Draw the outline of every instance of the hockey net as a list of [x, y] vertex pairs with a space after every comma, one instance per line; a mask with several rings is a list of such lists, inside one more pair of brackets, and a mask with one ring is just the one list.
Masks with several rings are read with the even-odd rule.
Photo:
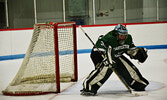
[[4, 95], [31, 95], [42, 94], [60, 92], [60, 82], [64, 82], [77, 81], [77, 59], [76, 38], [76, 24], [73, 22], [62, 22], [64, 23], [44, 24], [36, 24], [35, 23], [32, 37], [31, 42], [25, 56], [21, 66], [18, 72], [13, 80], [9, 85], [3, 92]]

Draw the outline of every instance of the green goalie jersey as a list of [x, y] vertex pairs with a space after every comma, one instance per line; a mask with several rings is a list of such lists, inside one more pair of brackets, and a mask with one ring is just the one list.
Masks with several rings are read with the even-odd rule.
[[128, 51], [131, 47], [132, 48], [136, 46], [133, 44], [132, 38], [130, 34], [128, 34], [125, 41], [124, 40], [124, 44], [120, 44], [114, 31], [111, 31], [105, 35], [97, 40], [96, 45], [99, 49], [99, 50], [104, 51], [106, 51], [106, 47], [107, 49], [110, 45], [112, 48], [112, 57], [118, 57], [122, 55], [122, 54], [127, 52], [127, 49]]

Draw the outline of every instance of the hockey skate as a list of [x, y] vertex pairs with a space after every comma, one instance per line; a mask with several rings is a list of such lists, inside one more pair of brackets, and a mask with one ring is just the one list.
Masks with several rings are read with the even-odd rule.
[[97, 94], [88, 90], [82, 89], [84, 90], [80, 90], [81, 94], [79, 95], [88, 96], [95, 96]]

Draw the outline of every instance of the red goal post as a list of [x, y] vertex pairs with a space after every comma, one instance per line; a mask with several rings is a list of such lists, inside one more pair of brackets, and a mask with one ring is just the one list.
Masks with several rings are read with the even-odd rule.
[[34, 28], [32, 37], [31, 42], [24, 58], [21, 66], [18, 72], [13, 80], [8, 86], [5, 90], [2, 91], [4, 95], [12, 95], [16, 96], [29, 95], [34, 95], [52, 93], [58, 93], [61, 91], [60, 88], [60, 82], [67, 82], [76, 81], [78, 80], [77, 57], [77, 44], [76, 27], [76, 23], [74, 22], [63, 22], [61, 23], [37, 24], [34, 25]]
[[[55, 35], [54, 33], [55, 38], [58, 38], [58, 34], [59, 30], [57, 29], [63, 30], [65, 28], [73, 29], [72, 34], [73, 32], [73, 42], [74, 48], [73, 46], [74, 58], [74, 77], [70, 80], [73, 81], [77, 81], [78, 80], [78, 76], [77, 61], [77, 44], [76, 29], [76, 23], [74, 22], [63, 22], [61, 23], [55, 23], [54, 26]], [[58, 59], [59, 58], [59, 50], [57, 49], [56, 48], [59, 48], [58, 41], [58, 39], [55, 39], [55, 43], [56, 45], [55, 46], [55, 54], [58, 55], [57, 57], [56, 55], [56, 59]], [[57, 75], [55, 76], [58, 76], [58, 73], [60, 76], [59, 69], [55, 70], [58, 71], [56, 73]], [[56, 64], [58, 64], [56, 66], [59, 66], [59, 60], [56, 60]], [[56, 92], [60, 92], [60, 90], [59, 88], [58, 91]], [[58, 82], [56, 82], [60, 85], [59, 83], [61, 82]], [[60, 86], [57, 87], [61, 88], [60, 87]], [[60, 78], [60, 77], [56, 77], [59, 78]], [[56, 67], [58, 68], [60, 67]], [[60, 79], [58, 80], [60, 81]]]

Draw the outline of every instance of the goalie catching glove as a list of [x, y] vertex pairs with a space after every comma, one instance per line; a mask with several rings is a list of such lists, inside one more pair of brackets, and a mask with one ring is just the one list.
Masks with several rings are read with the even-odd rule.
[[133, 48], [129, 50], [128, 49], [127, 53], [132, 59], [136, 59], [140, 62], [142, 63], [146, 60], [148, 56], [147, 53], [147, 49], [145, 48]]

